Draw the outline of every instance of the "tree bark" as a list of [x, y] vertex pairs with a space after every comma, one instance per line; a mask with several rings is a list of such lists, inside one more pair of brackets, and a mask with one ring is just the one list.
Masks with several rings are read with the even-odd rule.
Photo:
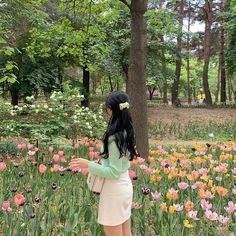
[[14, 89], [14, 84], [13, 86], [10, 90], [11, 98], [11, 105], [16, 106], [18, 106], [19, 102], [19, 89], [15, 88]]
[[228, 73], [228, 77], [227, 75], [226, 77], [228, 81], [228, 95], [229, 101], [232, 101], [232, 82], [231, 77]]
[[[167, 80], [167, 70], [166, 65], [165, 50], [163, 46], [162, 45], [161, 50], [161, 59], [163, 74], [164, 79], [163, 88], [163, 103], [168, 103], [167, 93], [168, 89]], [[160, 40], [162, 44], [163, 45], [164, 45], [164, 39], [163, 35], [160, 36]]]
[[[221, 103], [227, 104], [226, 103], [226, 77], [225, 60], [225, 32], [223, 24], [223, 22], [221, 22], [220, 31], [220, 53], [221, 75]], [[222, 0], [221, 4], [221, 8], [223, 12], [224, 10], [224, 0]]]
[[148, 141], [147, 111], [146, 88], [146, 71], [147, 49], [147, 30], [146, 21], [144, 15], [147, 10], [147, 0], [132, 0], [130, 8], [131, 12], [131, 38], [130, 61], [129, 74], [128, 78], [127, 89], [130, 99], [131, 107], [131, 115], [132, 115], [136, 138], [137, 149], [142, 158], [148, 158], [148, 152], [149, 148]]
[[191, 18], [191, 13], [190, 4], [190, 0], [188, 3], [188, 27], [187, 44], [187, 68], [186, 66], [187, 74], [187, 90], [188, 100], [188, 104], [191, 104], [191, 96], [190, 79], [190, 34], [189, 36], [190, 32], [190, 28], [191, 22], [190, 24]]
[[87, 66], [84, 66], [83, 69], [83, 91], [84, 99], [85, 100], [81, 101], [81, 105], [85, 107], [89, 107], [89, 95], [90, 91], [89, 87], [90, 81], [90, 74]]
[[108, 78], [110, 86], [110, 91], [113, 92], [114, 90], [111, 78], [111, 76], [108, 76]]
[[177, 45], [176, 50], [177, 54], [176, 65], [175, 73], [175, 77], [172, 88], [172, 104], [174, 104], [177, 102], [179, 93], [179, 84], [181, 72], [182, 60], [181, 56], [182, 46], [182, 30], [183, 26], [184, 10], [184, 4], [185, 0], [181, 0], [179, 4], [179, 21], [181, 33], [177, 35]]
[[204, 47], [204, 59], [203, 78], [203, 85], [205, 96], [206, 105], [211, 107], [212, 105], [212, 99], [209, 86], [208, 79], [208, 72], [210, 57], [210, 52], [211, 40], [210, 42], [211, 36], [211, 28], [213, 19], [212, 6], [212, 0], [206, 0], [204, 8], [206, 13], [205, 22], [205, 28]]
[[217, 83], [215, 97], [215, 104], [218, 103], [219, 99], [220, 84], [221, 69], [220, 56], [219, 57], [219, 63], [218, 68]]

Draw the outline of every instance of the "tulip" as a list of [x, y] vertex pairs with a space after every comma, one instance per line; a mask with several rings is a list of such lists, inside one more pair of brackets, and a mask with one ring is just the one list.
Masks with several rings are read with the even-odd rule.
[[61, 158], [64, 154], [64, 153], [61, 149], [59, 152], [58, 150], [58, 154]]
[[15, 205], [18, 206], [23, 206], [24, 205], [26, 200], [25, 201], [25, 197], [21, 194], [16, 194], [18, 195], [15, 195], [13, 200]]
[[181, 189], [186, 189], [190, 186], [188, 184], [184, 182], [180, 182], [179, 184], [178, 182], [178, 187]]
[[4, 201], [2, 205], [2, 210], [8, 212], [12, 211], [12, 210], [10, 206], [10, 202], [8, 201]]
[[52, 146], [50, 147], [49, 147], [48, 151], [51, 153], [53, 153], [54, 149]]
[[6, 164], [4, 162], [0, 162], [0, 171], [2, 171], [6, 169]]
[[44, 164], [40, 164], [39, 167], [39, 172], [42, 174], [46, 172], [47, 168]]

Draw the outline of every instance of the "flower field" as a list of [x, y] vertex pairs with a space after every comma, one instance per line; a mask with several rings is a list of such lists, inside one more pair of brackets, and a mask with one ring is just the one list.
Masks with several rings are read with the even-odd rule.
[[[230, 141], [226, 143], [219, 143], [192, 146], [184, 148], [164, 147], [159, 146], [150, 150], [148, 163], [141, 158], [133, 161], [129, 172], [134, 186], [134, 194], [132, 214], [132, 226], [133, 235], [152, 236], [169, 236], [173, 235], [178, 236], [186, 235], [197, 236], [215, 236], [219, 235], [230, 236], [236, 235], [236, 143]], [[78, 172], [73, 172], [68, 169], [68, 163], [73, 156], [87, 157], [92, 160], [99, 156], [100, 145], [85, 138], [73, 147], [37, 147], [32, 144], [18, 144], [17, 153], [0, 155], [0, 235], [31, 235], [74, 235], [89, 236], [104, 235], [102, 227], [96, 223], [97, 213], [97, 206], [99, 197], [88, 191], [86, 184], [87, 169], [83, 169]]]

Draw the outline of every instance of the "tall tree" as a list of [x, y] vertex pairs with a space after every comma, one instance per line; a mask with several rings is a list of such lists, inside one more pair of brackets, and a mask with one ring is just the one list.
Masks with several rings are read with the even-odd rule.
[[119, 0], [130, 8], [131, 18], [131, 41], [130, 58], [130, 62], [129, 75], [127, 83], [127, 92], [130, 97], [131, 107], [131, 111], [133, 119], [136, 136], [137, 148], [140, 154], [144, 158], [148, 158], [148, 139], [147, 116], [146, 86], [146, 79], [147, 37], [147, 29], [146, 22], [144, 14], [146, 13], [147, 9], [147, 0], [132, 0], [130, 5], [126, 0]]
[[204, 45], [204, 59], [203, 78], [203, 86], [205, 94], [206, 105], [208, 106], [212, 106], [212, 99], [209, 86], [208, 77], [208, 71], [210, 58], [211, 48], [211, 28], [213, 21], [213, 0], [205, 0], [204, 8], [205, 18], [205, 26]]
[[[222, 19], [220, 23], [220, 57], [221, 79], [221, 95], [220, 99], [221, 103], [226, 103], [226, 76], [225, 59], [225, 33], [224, 24], [224, 20]], [[223, 13], [225, 9], [225, 0], [222, 0], [221, 3], [221, 9]]]
[[181, 57], [182, 49], [182, 34], [183, 26], [184, 10], [184, 6], [185, 0], [180, 0], [179, 3], [178, 9], [179, 19], [179, 29], [180, 31], [177, 36], [177, 43], [176, 48], [177, 56], [176, 63], [175, 76], [174, 81], [172, 87], [172, 104], [177, 104], [178, 97], [179, 91], [179, 84], [181, 72], [182, 60], [182, 55]]
[[187, 39], [187, 64], [186, 68], [187, 72], [187, 88], [188, 100], [188, 104], [191, 104], [191, 96], [190, 79], [190, 34], [191, 18], [191, 5], [190, 0], [188, 2], [188, 22], [187, 26], [188, 30]]

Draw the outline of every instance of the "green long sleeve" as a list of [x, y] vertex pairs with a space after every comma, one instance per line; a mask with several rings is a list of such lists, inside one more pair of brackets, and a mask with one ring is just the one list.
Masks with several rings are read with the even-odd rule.
[[95, 174], [104, 177], [114, 179], [118, 179], [121, 175], [123, 173], [128, 170], [130, 166], [129, 157], [128, 155], [124, 157], [120, 158], [120, 153], [114, 139], [110, 139], [108, 146], [109, 159], [103, 159], [103, 163], [104, 164], [100, 165], [94, 162], [90, 162], [88, 167], [88, 171], [93, 174]]

